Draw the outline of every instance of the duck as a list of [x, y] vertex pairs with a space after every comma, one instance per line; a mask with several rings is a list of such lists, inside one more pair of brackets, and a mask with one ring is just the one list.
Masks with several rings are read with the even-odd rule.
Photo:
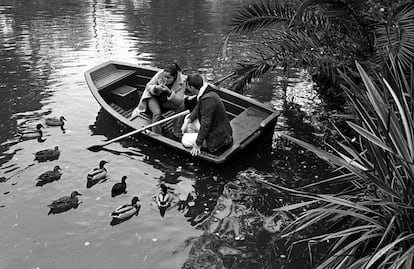
[[103, 166], [108, 162], [104, 160], [101, 160], [99, 164], [99, 167], [97, 168], [92, 169], [87, 175], [87, 182], [86, 187], [89, 188], [93, 187], [95, 185], [100, 182], [102, 183], [103, 182], [107, 180], [107, 171], [105, 167]]
[[88, 173], [87, 178], [88, 180], [97, 181], [101, 180], [105, 178], [107, 174], [107, 171], [104, 165], [109, 162], [102, 160], [99, 162], [99, 166], [98, 168], [94, 168]]
[[46, 184], [60, 179], [62, 174], [60, 171], [61, 171], [61, 168], [57, 165], [56, 165], [53, 170], [44, 172], [37, 178], [38, 182], [37, 182], [36, 186], [42, 186]]
[[61, 118], [54, 117], [46, 118], [45, 121], [46, 125], [51, 126], [62, 126], [64, 125], [64, 121], [66, 121], [65, 117], [63, 116], [59, 117]]
[[45, 127], [41, 124], [37, 124], [36, 126], [36, 130], [21, 132], [18, 134], [19, 138], [19, 141], [25, 140], [36, 139], [41, 142], [45, 141], [43, 138], [43, 133], [42, 128], [44, 128]]
[[79, 204], [80, 204], [77, 196], [83, 195], [76, 191], [74, 191], [69, 195], [71, 196], [65, 196], [58, 199], [52, 202], [51, 204], [47, 205], [50, 209], [48, 215], [62, 212], [66, 211], [72, 208], [77, 208]]
[[116, 196], [124, 193], [125, 194], [127, 193], [126, 189], [127, 185], [126, 182], [127, 176], [123, 176], [120, 182], [114, 184], [111, 190], [111, 196], [114, 197]]
[[163, 183], [162, 182], [160, 186], [161, 190], [161, 193], [156, 196], [156, 202], [158, 207], [161, 208], [168, 208], [171, 204], [172, 200], [172, 196], [168, 193], [168, 189], [166, 185]]
[[60, 151], [58, 146], [55, 146], [54, 149], [46, 149], [39, 151], [35, 153], [35, 160], [41, 161], [54, 160], [58, 159], [60, 155]]
[[134, 196], [131, 201], [131, 204], [125, 204], [118, 207], [110, 214], [110, 218], [111, 217], [116, 220], [125, 220], [133, 216], [134, 215], [138, 215], [141, 205], [140, 205], [138, 196]]

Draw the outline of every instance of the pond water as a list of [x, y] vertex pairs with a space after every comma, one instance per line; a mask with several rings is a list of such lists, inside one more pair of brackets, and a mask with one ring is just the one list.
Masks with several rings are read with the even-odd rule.
[[[201, 70], [214, 81], [230, 73], [235, 60], [245, 58], [250, 41], [246, 36], [235, 36], [230, 40], [227, 55], [222, 53], [221, 48], [228, 29], [229, 16], [241, 3], [236, 0], [89, 0], [29, 1], [0, 0], [0, 268], [208, 268], [309, 268], [306, 256], [301, 250], [288, 259], [287, 245], [268, 240], [275, 231], [267, 229], [272, 207], [286, 203], [290, 198], [272, 192], [264, 186], [245, 179], [250, 170], [273, 175], [272, 181], [287, 187], [300, 186], [319, 179], [328, 167], [312, 155], [280, 138], [279, 133], [287, 133], [314, 142], [320, 141], [320, 112], [324, 109], [312, 88], [312, 82], [306, 73], [299, 71], [291, 76], [286, 94], [282, 89], [283, 79], [277, 71], [248, 89], [247, 95], [280, 111], [285, 100], [291, 101], [291, 110], [279, 117], [274, 133], [223, 167], [215, 167], [180, 154], [138, 137], [112, 144], [96, 154], [86, 148], [120, 135], [125, 131], [114, 119], [102, 111], [90, 93], [82, 74], [88, 69], [109, 59], [160, 67], [176, 60], [185, 72]], [[160, 182], [165, 182], [178, 198], [193, 195], [195, 200], [185, 208], [173, 207], [162, 217], [152, 198], [158, 193]], [[111, 225], [110, 213], [118, 206], [129, 202], [137, 194], [142, 202], [139, 215], [117, 225]], [[19, 132], [32, 130], [47, 117], [59, 117], [63, 115], [67, 120], [64, 127], [44, 127], [45, 141], [17, 139]], [[48, 204], [62, 196], [68, 195], [75, 190], [81, 193], [79, 206], [66, 212], [48, 215]], [[86, 175], [101, 160], [107, 160], [108, 179], [92, 186], [86, 186]], [[61, 153], [57, 161], [39, 162], [34, 160], [34, 152], [59, 145]], [[52, 170], [55, 165], [61, 166], [61, 179], [36, 187], [36, 178], [45, 171]], [[127, 178], [127, 193], [113, 198], [110, 194], [111, 187], [125, 174]]]

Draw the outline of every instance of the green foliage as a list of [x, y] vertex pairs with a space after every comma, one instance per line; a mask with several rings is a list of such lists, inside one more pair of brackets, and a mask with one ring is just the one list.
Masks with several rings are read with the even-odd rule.
[[280, 208], [276, 211], [290, 211], [313, 204], [313, 208], [302, 213], [284, 232], [284, 237], [290, 237], [317, 224], [330, 225], [327, 229], [312, 237], [308, 237], [294, 243], [307, 242], [309, 246], [315, 243], [330, 242], [330, 248], [325, 258], [319, 263], [317, 268], [412, 268], [414, 253], [414, 200], [414, 110], [412, 94], [414, 74], [413, 70], [408, 76], [404, 74], [404, 69], [399, 61], [391, 61], [387, 68], [388, 80], [378, 74], [374, 80], [357, 62], [356, 66], [363, 86], [343, 74], [348, 86], [343, 87], [355, 110], [358, 119], [347, 123], [359, 136], [359, 143], [339, 143], [339, 149], [334, 149], [333, 153], [326, 152], [298, 139], [288, 136], [287, 138], [313, 152], [321, 158], [338, 167], [338, 170], [343, 172], [343, 176], [322, 181], [328, 183], [338, 184], [346, 179], [351, 186], [346, 192], [334, 194], [317, 194], [285, 189], [283, 190], [308, 201]]
[[252, 34], [262, 33], [261, 38], [252, 49], [252, 56], [239, 63], [235, 69], [234, 84], [239, 89], [270, 70], [281, 66], [306, 68], [313, 74], [321, 74], [325, 77], [329, 77], [334, 84], [339, 77], [338, 69], [350, 75], [356, 72], [354, 64], [355, 59], [364, 66], [373, 66], [378, 70], [384, 69], [389, 63], [388, 59], [396, 61], [406, 72], [414, 58], [414, 4], [410, 1], [360, 0], [310, 0], [302, 1], [262, 0], [255, 0], [250, 4], [246, 5], [233, 15], [229, 39], [233, 33]]

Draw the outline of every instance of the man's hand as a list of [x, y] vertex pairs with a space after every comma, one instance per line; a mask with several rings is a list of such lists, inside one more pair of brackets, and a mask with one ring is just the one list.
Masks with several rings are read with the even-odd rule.
[[191, 155], [194, 156], [194, 157], [199, 155], [201, 151], [201, 147], [197, 145], [194, 145], [191, 151]]

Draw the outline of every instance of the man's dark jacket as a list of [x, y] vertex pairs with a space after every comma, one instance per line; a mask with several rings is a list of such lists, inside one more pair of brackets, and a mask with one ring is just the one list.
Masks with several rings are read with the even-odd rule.
[[196, 106], [189, 117], [191, 122], [198, 118], [200, 122], [200, 129], [197, 137], [196, 144], [201, 147], [205, 139], [208, 150], [213, 153], [222, 147], [232, 144], [233, 140], [232, 135], [232, 129], [223, 104], [218, 94], [214, 92], [214, 88], [212, 86], [208, 85], [206, 89], [200, 98]]

